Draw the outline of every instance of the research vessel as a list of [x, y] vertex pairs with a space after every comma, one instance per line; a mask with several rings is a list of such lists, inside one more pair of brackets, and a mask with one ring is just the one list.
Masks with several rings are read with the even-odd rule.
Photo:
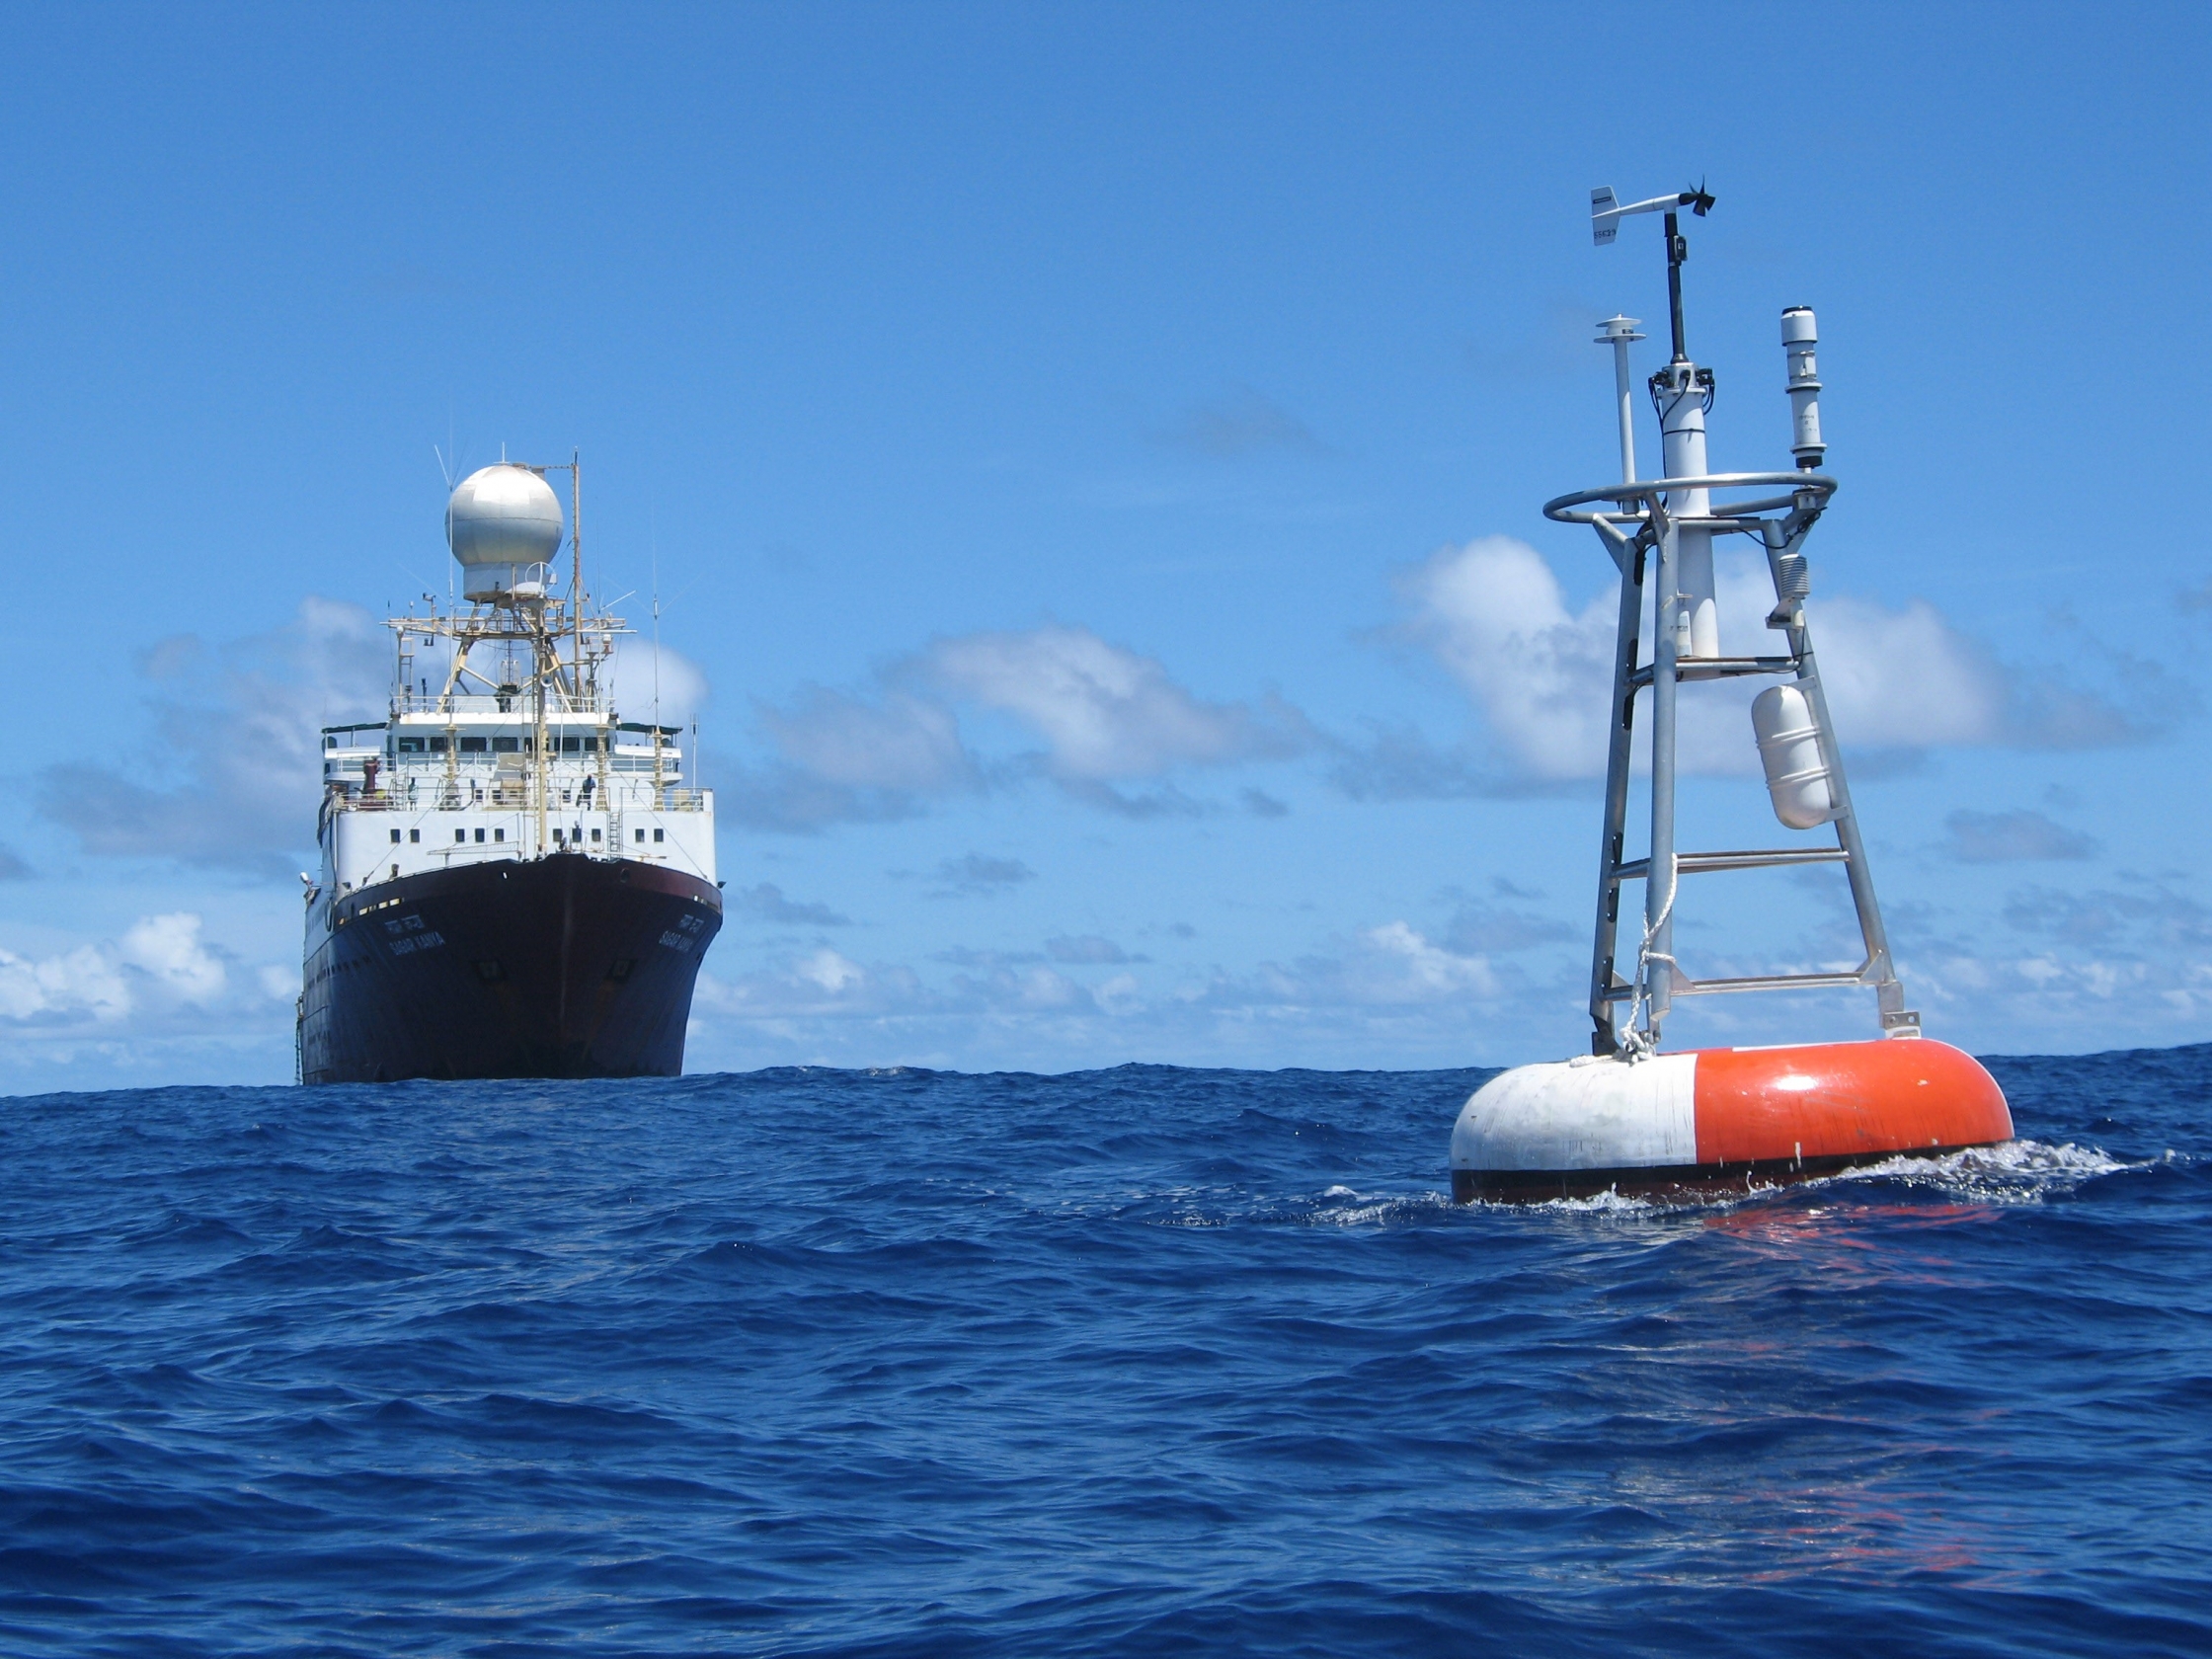
[[[1513, 1067], [1480, 1087], [1462, 1106], [1449, 1146], [1455, 1197], [1462, 1202], [1752, 1189], [1903, 1156], [1931, 1156], [2011, 1140], [2014, 1131], [2002, 1089], [1974, 1058], [1925, 1035], [1897, 974], [1812, 642], [1806, 542], [1839, 487], [1824, 469], [1815, 313], [1794, 305], [1780, 315], [1793, 469], [1719, 473], [1708, 467], [1706, 418], [1714, 402], [1714, 373], [1689, 356], [1683, 308], [1684, 211], [1700, 218], [1715, 204], [1702, 186], [1622, 205], [1609, 187], [1592, 191], [1593, 241], [1607, 247], [1630, 216], [1660, 215], [1667, 259], [1671, 359], [1646, 382], [1661, 437], [1661, 477], [1638, 477], [1629, 356], [1637, 320], [1620, 315], [1599, 324], [1597, 342], [1613, 353], [1621, 480], [1544, 503], [1547, 519], [1592, 526], [1620, 580], [1588, 1007], [1593, 1032], [1589, 1054]], [[1856, 964], [1728, 976], [1686, 972], [1675, 939], [1685, 876], [1840, 866], [1863, 948]], [[1833, 837], [1759, 848], [1684, 851], [1676, 844], [1677, 712], [1682, 685], [1762, 677], [1775, 680], [1751, 702], [1751, 729], [1775, 815], [1785, 830]], [[1868, 1041], [1661, 1052], [1662, 1027], [1681, 996], [1849, 988], [1873, 990], [1879, 1035]], [[1764, 553], [1775, 600], [1764, 626], [1779, 637], [1769, 651], [1744, 656], [1723, 650], [1713, 563], [1714, 541], [1736, 535]], [[1648, 830], [1640, 857], [1626, 845], [1638, 704], [1645, 708]], [[1623, 892], [1639, 888], [1641, 905], [1622, 941]]]
[[[305, 933], [297, 1028], [298, 1078], [308, 1084], [435, 1078], [645, 1076], [680, 1073], [696, 973], [721, 924], [712, 793], [686, 782], [682, 731], [660, 720], [624, 719], [611, 698], [613, 658], [628, 627], [584, 592], [580, 465], [502, 463], [473, 472], [449, 492], [445, 530], [460, 578], [458, 602], [427, 596], [388, 624], [394, 639], [394, 680], [385, 717], [323, 728], [318, 873], [304, 874]], [[563, 473], [570, 489], [568, 519], [548, 475]]]

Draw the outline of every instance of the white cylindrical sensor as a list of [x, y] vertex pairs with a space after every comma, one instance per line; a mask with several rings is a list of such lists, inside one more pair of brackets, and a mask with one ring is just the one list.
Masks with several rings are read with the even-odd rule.
[[1821, 753], [1820, 733], [1807, 696], [1797, 685], [1784, 683], [1765, 690], [1752, 703], [1752, 718], [1758, 749], [1777, 819], [1792, 830], [1809, 830], [1834, 818], [1835, 811], [1828, 770]]
[[1787, 389], [1792, 415], [1792, 448], [1800, 470], [1818, 470], [1826, 450], [1821, 434], [1818, 399], [1821, 388], [1816, 362], [1817, 325], [1813, 311], [1802, 306], [1789, 308], [1781, 314], [1781, 336], [1788, 366]]
[[[1701, 387], [1696, 365], [1677, 362], [1654, 377], [1661, 419], [1665, 477], [1699, 477], [1707, 475], [1705, 409], [1707, 385]], [[1683, 598], [1677, 618], [1678, 655], [1685, 658], [1716, 658], [1720, 653], [1710, 529], [1685, 525], [1678, 533], [1678, 586]], [[1669, 495], [1668, 510], [1679, 517], [1698, 517], [1710, 514], [1709, 490], [1694, 488]], [[1695, 670], [1684, 677], [1702, 677]]]

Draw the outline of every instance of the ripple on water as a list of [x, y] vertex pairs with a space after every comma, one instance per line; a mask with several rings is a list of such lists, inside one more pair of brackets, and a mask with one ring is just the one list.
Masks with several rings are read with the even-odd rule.
[[391, 1089], [168, 1090], [0, 1101], [0, 1346], [11, 1407], [0, 1429], [0, 1645], [12, 1653], [2202, 1653], [2211, 1650], [2212, 1188], [2200, 1103], [2212, 1094], [2212, 1049], [1995, 1063], [2023, 1134], [2012, 1145], [1689, 1202], [1599, 1197], [1525, 1207], [1451, 1204], [1445, 1141], [1478, 1072], [1245, 1073], [1140, 1066], [1063, 1077], [810, 1068], [619, 1084], [403, 1085]]

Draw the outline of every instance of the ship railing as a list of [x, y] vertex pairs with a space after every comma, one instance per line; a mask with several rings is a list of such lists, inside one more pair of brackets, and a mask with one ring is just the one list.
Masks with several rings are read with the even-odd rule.
[[[375, 791], [365, 793], [351, 785], [333, 785], [329, 791], [329, 810], [336, 812], [445, 810], [514, 811], [536, 809], [538, 791], [529, 779], [496, 782], [478, 789], [445, 787], [443, 782], [402, 779], [380, 784]], [[610, 789], [601, 810], [699, 812], [711, 808], [710, 790], [670, 787], [638, 794]], [[548, 789], [546, 807], [553, 814], [589, 805], [572, 784]]]
[[[393, 714], [448, 714], [471, 717], [501, 715], [523, 721], [535, 719], [529, 697], [519, 692], [503, 696], [495, 693], [455, 693], [449, 697], [439, 693], [402, 692], [394, 694], [390, 702]], [[601, 714], [609, 711], [605, 697], [593, 693], [549, 699], [547, 714], [550, 721], [566, 714]]]

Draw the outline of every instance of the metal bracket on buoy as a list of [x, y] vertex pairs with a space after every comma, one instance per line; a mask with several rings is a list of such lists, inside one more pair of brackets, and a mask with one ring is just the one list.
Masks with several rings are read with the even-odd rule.
[[[1714, 376], [1687, 356], [1681, 272], [1689, 247], [1678, 226], [1681, 207], [1702, 217], [1715, 202], [1702, 188], [1620, 206], [1610, 189], [1593, 191], [1593, 232], [1600, 247], [1613, 242], [1622, 217], [1661, 212], [1668, 264], [1671, 359], [1648, 383], [1662, 432], [1662, 477], [1640, 481], [1635, 460], [1629, 353], [1638, 320], [1619, 315], [1599, 325], [1597, 342], [1614, 350], [1622, 482], [1567, 495], [1544, 504], [1547, 519], [1592, 525], [1621, 576], [1590, 993], [1594, 1053], [1633, 1059], [1654, 1053], [1675, 996], [1795, 988], [1856, 987], [1874, 989], [1883, 1036], [1918, 1037], [1919, 1013], [1905, 1007], [1805, 618], [1811, 576], [1802, 546], [1839, 486], [1822, 470], [1814, 314], [1794, 306], [1781, 317], [1796, 471], [1713, 473], [1707, 467], [1705, 418], [1713, 402]], [[1683, 974], [1672, 952], [1676, 903], [1683, 875], [1814, 864], [1843, 864], [1865, 950], [1853, 971], [1699, 979]], [[1778, 815], [1791, 828], [1832, 825], [1836, 845], [1706, 852], [1678, 852], [1675, 841], [1677, 693], [1681, 681], [1775, 675], [1788, 689], [1764, 692], [1754, 718]], [[1785, 637], [1787, 651], [1749, 658], [1720, 653], [1711, 554], [1716, 535], [1757, 537], [1766, 555], [1777, 600], [1766, 624]], [[1624, 844], [1636, 699], [1650, 692], [1650, 829], [1645, 856], [1628, 858]], [[1620, 888], [1644, 882], [1644, 915], [1630, 976], [1618, 972]], [[1639, 662], [1649, 587], [1651, 658]]]

